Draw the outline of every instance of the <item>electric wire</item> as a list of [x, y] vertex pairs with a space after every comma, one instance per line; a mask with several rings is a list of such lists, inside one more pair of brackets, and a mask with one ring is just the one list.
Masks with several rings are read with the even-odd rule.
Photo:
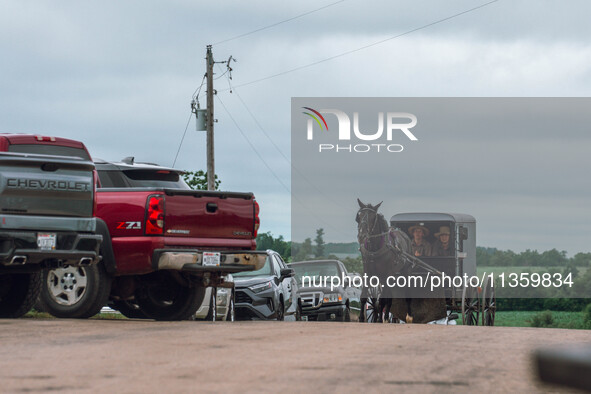
[[193, 113], [191, 112], [188, 119], [183, 135], [181, 140], [176, 154], [173, 163], [172, 167], [174, 168], [177, 159], [182, 146], [182, 144], [183, 142], [191, 120]]
[[342, 235], [349, 236], [337, 228], [323, 220], [321, 216], [315, 213], [294, 195], [292, 194], [290, 189], [278, 176], [272, 169], [264, 159], [244, 132], [223, 102], [218, 94], [216, 97], [234, 124], [239, 131], [255, 153], [266, 167], [280, 184], [282, 185], [291, 196], [293, 200], [300, 204], [306, 211], [311, 213], [314, 217], [326, 226], [331, 229]]
[[499, 1], [500, 0], [493, 0], [488, 2], [461, 12], [452, 15], [418, 27], [379, 41], [360, 47], [326, 58], [304, 65], [287, 70], [265, 77], [234, 86], [236, 88], [244, 87], [270, 79], [274, 78], [310, 67], [336, 59], [362, 50], [370, 48], [384, 43], [410, 34], [444, 22], [477, 10]]
[[267, 163], [244, 132], [235, 119], [229, 111], [219, 96], [220, 95], [216, 95], [216, 97], [236, 127], [250, 146], [255, 153], [271, 173], [277, 180], [286, 190], [287, 192], [291, 193], [290, 188], [286, 186], [284, 182], [280, 179], [270, 166]]
[[227, 39], [215, 43], [212, 45], [217, 45], [238, 39], [261, 31], [266, 30], [279, 25], [299, 18], [316, 12], [330, 7], [343, 2], [347, 0], [341, 0], [334, 2], [325, 6], [309, 11], [303, 13], [287, 19], [250, 31]]
[[271, 138], [258, 120], [255, 116], [242, 98], [237, 90], [232, 86], [232, 90], [236, 95], [246, 110], [262, 132], [275, 148], [277, 151], [286, 161], [295, 172], [318, 192], [337, 205], [343, 206], [337, 202], [317, 187], [316, 184], [309, 180], [293, 163], [282, 151], [277, 145]]
[[203, 77], [200, 85], [194, 92], [192, 96], [192, 99], [198, 99], [198, 97], [203, 86], [204, 85], [207, 74], [206, 72]]

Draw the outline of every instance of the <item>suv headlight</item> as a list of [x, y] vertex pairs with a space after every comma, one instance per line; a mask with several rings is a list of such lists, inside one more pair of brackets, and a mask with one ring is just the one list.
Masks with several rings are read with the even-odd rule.
[[335, 303], [342, 302], [342, 295], [338, 293], [327, 293], [329, 294], [325, 294], [323, 298], [323, 303]]
[[254, 285], [249, 287], [249, 289], [255, 293], [259, 293], [263, 291], [268, 290], [272, 288], [272, 284], [271, 281], [260, 284]]

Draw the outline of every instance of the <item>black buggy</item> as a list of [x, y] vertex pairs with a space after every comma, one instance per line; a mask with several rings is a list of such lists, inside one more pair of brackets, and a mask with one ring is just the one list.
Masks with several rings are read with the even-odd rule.
[[[478, 325], [482, 314], [482, 325], [493, 326], [496, 308], [495, 290], [492, 282], [484, 275], [480, 278], [476, 276], [476, 222], [472, 216], [465, 214], [435, 213], [401, 213], [393, 216], [389, 224], [378, 210], [381, 205], [364, 204], [358, 199], [360, 209], [357, 213], [358, 237], [365, 275], [379, 278], [379, 284], [365, 284], [362, 290], [360, 321], [376, 322], [389, 321], [404, 321], [408, 323], [449, 322], [457, 317], [456, 312], [462, 312], [462, 320], [465, 325]], [[424, 241], [429, 244], [421, 246], [419, 240], [414, 244], [409, 236], [413, 229], [421, 228]], [[429, 248], [431, 244], [436, 246], [434, 252]], [[439, 241], [435, 239], [435, 235], [441, 236]]]
[[[447, 255], [431, 256], [421, 256], [420, 260], [449, 278], [456, 278], [456, 280], [442, 281], [444, 294], [447, 307], [450, 312], [461, 312], [463, 324], [468, 325], [478, 325], [480, 320], [482, 325], [490, 326], [494, 325], [496, 307], [495, 290], [488, 277], [478, 278], [480, 283], [476, 283], [477, 274], [476, 265], [476, 222], [473, 216], [467, 214], [451, 213], [399, 213], [390, 218], [390, 227], [400, 229], [408, 234], [411, 227], [419, 225], [428, 230], [425, 240], [434, 246], [437, 241], [435, 235], [445, 228], [449, 229], [450, 235], [450, 251]], [[466, 278], [472, 278], [472, 285], [466, 281], [460, 284], [459, 277]], [[427, 275], [427, 270], [416, 267], [415, 272]]]

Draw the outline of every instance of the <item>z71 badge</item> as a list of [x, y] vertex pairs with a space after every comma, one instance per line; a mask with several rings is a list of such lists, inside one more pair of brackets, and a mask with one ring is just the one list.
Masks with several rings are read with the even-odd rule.
[[143, 227], [141, 227], [141, 222], [137, 221], [130, 221], [126, 222], [117, 222], [117, 226], [116, 229], [131, 230], [139, 230]]

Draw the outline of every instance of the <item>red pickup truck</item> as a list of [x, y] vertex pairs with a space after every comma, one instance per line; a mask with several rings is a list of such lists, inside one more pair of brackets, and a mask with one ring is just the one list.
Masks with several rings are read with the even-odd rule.
[[46, 271], [40, 300], [43, 308], [57, 317], [84, 318], [95, 314], [110, 300], [115, 306], [130, 303], [138, 305], [143, 315], [159, 320], [183, 320], [193, 315], [202, 302], [207, 286], [223, 286], [223, 277], [228, 273], [257, 269], [263, 266], [266, 256], [254, 250], [256, 234], [259, 226], [258, 205], [252, 193], [245, 193], [191, 190], [182, 179], [180, 171], [151, 164], [135, 163], [131, 157], [124, 162], [114, 163], [95, 161], [101, 185], [97, 190], [97, 232], [103, 236], [101, 251], [103, 261], [94, 267], [64, 267]]

